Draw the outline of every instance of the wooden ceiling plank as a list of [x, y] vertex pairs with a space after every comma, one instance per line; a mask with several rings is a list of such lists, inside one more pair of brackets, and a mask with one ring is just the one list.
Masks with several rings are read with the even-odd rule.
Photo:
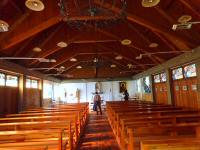
[[[147, 28], [153, 31], [159, 32], [160, 33], [166, 36], [169, 40], [175, 44], [181, 45], [180, 48], [185, 50], [190, 49], [190, 45], [191, 47], [195, 47], [196, 46], [192, 43], [188, 42], [188, 40], [183, 37], [181, 37], [177, 35], [170, 29], [169, 30], [164, 28], [157, 24], [153, 23], [150, 22], [140, 17], [133, 14], [131, 14], [127, 12], [126, 15], [128, 20], [138, 24]], [[98, 0], [94, 0], [96, 4], [98, 4], [105, 8], [110, 9], [114, 12], [119, 13], [120, 13], [121, 10], [119, 8], [115, 7], [111, 7], [111, 5], [107, 3], [103, 3], [103, 4]]]
[[[123, 40], [119, 37], [115, 35], [114, 34], [107, 31], [99, 28], [95, 28], [96, 31], [100, 31], [99, 32], [104, 34], [110, 37], [115, 39], [116, 40], [122, 41], [120, 40]], [[149, 52], [135, 45], [131, 44], [132, 45], [128, 45], [127, 48], [129, 47], [133, 49], [134, 49], [133, 52], [136, 52], [134, 50], [140, 51], [140, 52], [144, 53], [148, 53]], [[157, 61], [158, 59], [161, 60], [161, 58], [158, 58], [156, 61], [154, 58], [150, 57], [150, 58], [152, 61], [153, 62], [157, 64], [162, 63], [159, 61], [160, 62]], [[89, 26], [89, 27], [94, 28], [93, 26]], [[154, 56], [156, 58], [159, 56]], [[146, 37], [145, 40], [146, 42]]]
[[[120, 51], [116, 49], [113, 54], [115, 54], [117, 56], [118, 55], [122, 55], [124, 59], [125, 59], [129, 62], [133, 63], [133, 65], [136, 64], [137, 65], [141, 65], [141, 64], [134, 60], [126, 56]], [[101, 45], [98, 46], [102, 49], [108, 50], [111, 51], [113, 50], [109, 48]], [[142, 67], [143, 69], [143, 66], [139, 66]]]
[[[60, 56], [58, 60], [57, 58], [57, 62], [50, 66], [48, 67], [50, 68], [54, 68], [58, 67], [58, 66], [63, 64], [68, 61], [72, 58], [76, 56], [77, 54], [77, 52], [73, 51], [69, 52], [71, 53], [66, 53], [66, 55], [62, 55], [61, 58]], [[49, 69], [44, 72], [47, 72], [51, 69]]]
[[[161, 8], [159, 6], [155, 6], [157, 7], [154, 7], [156, 11], [166, 19], [168, 20], [171, 25], [172, 25], [177, 22], [176, 20], [166, 13], [166, 11], [165, 11]], [[199, 36], [195, 33], [197, 32], [192, 32], [193, 36], [191, 37], [191, 33], [189, 33], [185, 30], [182, 30], [182, 34], [184, 35], [189, 39], [191, 40], [189, 41], [195, 41], [197, 44], [199, 42], [197, 37]], [[194, 36], [195, 34], [196, 36], [195, 38]]]
[[27, 46], [31, 43], [34, 38], [34, 36], [32, 37], [26, 41], [27, 42], [23, 44], [20, 48], [21, 49], [16, 50], [14, 54], [13, 55], [14, 57], [19, 56], [21, 55], [19, 54], [22, 54]]
[[[5, 40], [4, 44], [0, 46], [0, 51], [7, 49], [15, 45], [32, 36], [52, 26], [60, 22], [61, 20], [62, 19], [58, 16], [56, 16], [51, 18], [50, 18], [39, 24], [34, 26], [34, 25], [29, 27], [31, 28], [25, 30], [19, 34], [18, 34], [14, 36], [10, 35], [8, 40], [4, 39]], [[25, 18], [27, 17], [25, 16], [24, 16]]]
[[200, 18], [200, 13], [195, 9], [193, 8], [196, 6], [192, 6], [190, 1], [189, 3], [187, 0], [179, 0], [184, 6], [190, 10], [197, 16]]
[[77, 44], [82, 44], [95, 43], [107, 43], [114, 42], [118, 42], [118, 40], [115, 40], [112, 39], [108, 40], [77, 40], [72, 42], [72, 43]]
[[[10, 35], [16, 27], [20, 24], [26, 19], [27, 19], [27, 18], [30, 14], [31, 13], [27, 12], [22, 15], [20, 14], [21, 15], [18, 14], [16, 15], [14, 20], [16, 20], [14, 22], [10, 27], [8, 32], [1, 35], [0, 37], [0, 41], [4, 41], [2, 40], [6, 39], [10, 38], [9, 39], [12, 37], [9, 37]], [[2, 48], [2, 50], [3, 50], [7, 48], [5, 44], [5, 48], [4, 46], [0, 46], [0, 49], [1, 47], [0, 52]]]
[[20, 8], [16, 3], [14, 0], [9, 0], [9, 3], [21, 14], [23, 14], [24, 13], [22, 9], [20, 9]]
[[172, 44], [168, 41], [161, 35], [158, 33], [154, 31], [153, 33], [158, 37], [159, 37], [160, 40], [167, 45], [170, 49], [174, 51], [178, 51], [179, 50], [175, 47], [174, 46], [173, 44]]
[[[57, 27], [56, 28], [53, 32], [52, 31], [50, 35], [48, 35], [48, 36], [43, 42], [38, 45], [38, 47], [42, 48], [43, 50], [43, 48], [46, 44], [51, 43], [51, 39], [52, 41], [56, 34], [57, 35], [58, 34], [60, 30], [63, 26], [63, 24], [62, 24]], [[37, 57], [44, 58], [46, 57], [49, 56], [49, 52], [48, 54], [49, 50], [48, 52], [42, 52], [42, 54], [41, 54]], [[38, 63], [38, 61], [37, 60], [33, 60], [30, 64], [30, 66], [36, 64], [34, 63]], [[54, 48], [54, 50], [51, 49], [51, 52], [54, 52], [61, 49]]]

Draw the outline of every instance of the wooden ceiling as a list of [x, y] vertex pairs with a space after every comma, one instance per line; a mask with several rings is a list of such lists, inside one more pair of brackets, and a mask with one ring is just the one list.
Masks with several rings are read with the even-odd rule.
[[[183, 15], [188, 15], [192, 16], [192, 21], [200, 21], [200, 0], [161, 0], [157, 6], [149, 8], [142, 7], [141, 0], [126, 0], [127, 6], [125, 10], [125, 18], [118, 20], [114, 20], [108, 21], [113, 14], [120, 14], [121, 8], [118, 3], [112, 7], [111, 0], [102, 2], [101, 0], [90, 0], [94, 4], [100, 8], [104, 9], [104, 12], [113, 12], [110, 16], [106, 15], [98, 16], [92, 16], [85, 13], [79, 13], [83, 10], [89, 10], [89, 1], [87, 0], [68, 0], [68, 4], [69, 16], [63, 22], [63, 17], [60, 13], [60, 9], [58, 5], [59, 0], [43, 0], [45, 7], [44, 11], [38, 12], [30, 10], [25, 6], [25, 0], [0, 0], [0, 19], [6, 21], [10, 26], [9, 31], [0, 33], [0, 52], [1, 56], [16, 57], [40, 57], [52, 59], [56, 59], [56, 63], [42, 63], [35, 60], [15, 60], [14, 62], [28, 68], [56, 68], [65, 67], [61, 75], [54, 76], [61, 79], [77, 79], [100, 78], [109, 78], [130, 77], [147, 69], [162, 63], [182, 53], [175, 53], [176, 51], [190, 51], [194, 48], [200, 45], [200, 25], [193, 25], [190, 30], [172, 30], [172, 25], [177, 23], [178, 18]], [[141, 54], [159, 52], [168, 52], [170, 51], [174, 53], [145, 55], [140, 60], [135, 58]], [[56, 74], [57, 70], [39, 70], [43, 73], [48, 74]], [[57, 43], [61, 41], [67, 42], [68, 46], [64, 48], [58, 47]], [[129, 45], [122, 45], [121, 40], [128, 39], [133, 42]], [[39, 47], [43, 50], [38, 53], [31, 50], [35, 47]], [[157, 43], [159, 47], [153, 48], [148, 47], [152, 43]], [[119, 55], [123, 56], [123, 60], [116, 60], [115, 57]], [[77, 62], [71, 62], [70, 58], [76, 58]], [[132, 68], [127, 67], [128, 64], [133, 64]], [[117, 66], [114, 68], [109, 67], [113, 64]], [[82, 66], [82, 69], [77, 69], [76, 66]], [[99, 62], [93, 62], [96, 57]], [[104, 22], [101, 28], [101, 22]]]

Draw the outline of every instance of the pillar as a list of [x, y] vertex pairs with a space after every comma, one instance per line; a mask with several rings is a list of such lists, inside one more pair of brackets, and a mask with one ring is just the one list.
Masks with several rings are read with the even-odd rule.
[[167, 69], [165, 70], [166, 74], [166, 80], [167, 78], [166, 84], [167, 90], [168, 104], [173, 104], [174, 105], [175, 104], [173, 100], [173, 89], [172, 91], [173, 87], [172, 79], [171, 75], [172, 77], [171, 70], [169, 69]]

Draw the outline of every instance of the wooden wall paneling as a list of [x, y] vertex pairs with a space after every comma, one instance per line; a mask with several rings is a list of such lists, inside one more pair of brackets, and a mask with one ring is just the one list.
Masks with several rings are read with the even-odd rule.
[[27, 88], [26, 91], [26, 108], [25, 109], [31, 108], [40, 107], [40, 90], [38, 89]]
[[[180, 106], [191, 109], [199, 109], [198, 101], [197, 90], [193, 90], [193, 89], [192, 85], [193, 86], [197, 85], [197, 79], [195, 78], [187, 78], [189, 79], [185, 79], [173, 81], [173, 85], [174, 99], [176, 105], [179, 106]], [[179, 87], [179, 90], [177, 90], [177, 87]]]
[[156, 103], [163, 104], [168, 104], [167, 89], [166, 91], [167, 86], [166, 88], [166, 83], [154, 83], [154, 96]]
[[2, 87], [4, 86], [0, 87], [0, 102], [1, 108], [0, 106], [1, 116], [6, 114], [17, 113], [18, 111], [18, 91], [19, 91], [17, 87]]
[[196, 90], [197, 86], [197, 79], [196, 77], [194, 78], [186, 79], [186, 80], [188, 87], [188, 106], [193, 109], [199, 109], [198, 101], [197, 92], [197, 88]]

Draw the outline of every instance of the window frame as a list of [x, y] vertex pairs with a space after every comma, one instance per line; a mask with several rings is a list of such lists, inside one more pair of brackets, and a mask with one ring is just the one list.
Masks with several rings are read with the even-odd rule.
[[[188, 79], [197, 77], [197, 71], [196, 64], [194, 63], [190, 63], [192, 64], [188, 64], [181, 67], [183, 67], [183, 74], [185, 79]], [[195, 74], [195, 76], [187, 77], [185, 75], [186, 71], [185, 73], [185, 67], [192, 66], [190, 65], [195, 65], [196, 76]]]
[[[36, 79], [26, 78], [26, 85], [25, 83], [26, 87], [26, 88], [33, 89], [39, 89], [39, 80]], [[33, 87], [33, 81], [36, 81], [37, 85], [37, 87]], [[30, 87], [27, 87], [27, 80], [30, 80]]]
[[[14, 88], [19, 87], [19, 77], [16, 75], [10, 74], [6, 74], [5, 72], [5, 86], [8, 87], [13, 87]], [[16, 86], [8, 85], [7, 84], [7, 76], [12, 76], [17, 78], [17, 85]]]

